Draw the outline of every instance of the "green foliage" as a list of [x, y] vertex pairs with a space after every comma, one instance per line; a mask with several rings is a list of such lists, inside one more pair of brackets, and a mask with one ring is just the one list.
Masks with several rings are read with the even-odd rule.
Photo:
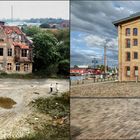
[[61, 60], [59, 63], [58, 67], [59, 71], [58, 72], [59, 74], [68, 75], [69, 74], [70, 64], [69, 60], [65, 59], [66, 60]]
[[22, 30], [26, 35], [31, 37], [36, 34], [40, 32], [41, 32], [40, 28], [39, 28], [35, 26], [30, 26], [32, 27], [23, 27]]
[[39, 33], [33, 36], [33, 38], [34, 46], [35, 46], [33, 51], [35, 55], [34, 56], [34, 60], [36, 68], [36, 69], [41, 70], [39, 69], [44, 69], [49, 68], [47, 67], [53, 64], [56, 64], [58, 62], [60, 55], [58, 51], [57, 53], [57, 49], [56, 47], [58, 42], [56, 38], [55, 38], [53, 34], [49, 34], [45, 32], [40, 32], [42, 33]]
[[69, 97], [69, 93], [64, 93], [61, 97], [57, 96], [55, 97], [45, 98], [41, 98], [37, 99], [34, 103], [32, 103], [34, 107], [42, 113], [50, 114], [51, 117], [55, 118], [59, 118], [67, 116], [69, 113], [69, 108], [70, 110], [69, 105], [70, 104]]
[[76, 65], [74, 65], [74, 68], [80, 68]]
[[[32, 26], [34, 27], [24, 27], [23, 30], [28, 36], [32, 37], [34, 47], [33, 52], [33, 61], [34, 59], [33, 68], [33, 72], [35, 73], [39, 73], [43, 72], [45, 74], [49, 76], [58, 74], [65, 75], [69, 75], [68, 70], [68, 62], [70, 58], [70, 36], [69, 31], [68, 29], [64, 30], [42, 30], [40, 28], [36, 27]], [[64, 64], [64, 69], [63, 66], [62, 66]], [[63, 61], [64, 59], [64, 62]]]
[[[69, 121], [70, 107], [69, 92], [65, 92], [67, 93], [63, 93], [62, 96], [58, 96], [46, 98], [40, 98], [35, 100], [35, 102], [31, 102], [31, 105], [36, 108], [39, 112], [44, 114], [48, 114], [52, 117], [52, 121], [51, 121], [44, 123], [45, 122], [41, 123], [41, 125], [42, 127], [37, 129], [35, 132], [21, 138], [8, 138], [5, 140], [69, 140], [70, 138], [70, 126]], [[64, 117], [68, 118], [64, 121], [64, 122], [60, 124], [61, 123], [53, 123], [56, 121], [60, 119], [60, 120]]]

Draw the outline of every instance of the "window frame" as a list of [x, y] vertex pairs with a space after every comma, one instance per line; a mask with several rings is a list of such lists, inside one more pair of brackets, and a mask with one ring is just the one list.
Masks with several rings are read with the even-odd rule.
[[[136, 36], [138, 35], [138, 28], [134, 28], [133, 29], [133, 35]], [[136, 29], [136, 33], [135, 34], [135, 29]]]
[[29, 64], [24, 64], [24, 71], [27, 72], [29, 71]]
[[8, 48], [7, 52], [7, 56], [12, 56], [12, 48]]
[[[139, 70], [138, 66], [134, 66], [134, 76], [138, 76], [138, 72]], [[137, 69], [136, 70], [136, 68], [137, 68]]]
[[[3, 56], [3, 50], [5, 49], [1, 48], [0, 49], [0, 56]], [[1, 53], [2, 53], [2, 54], [1, 55]]]
[[16, 71], [20, 71], [20, 63], [16, 63]]
[[[126, 48], [130, 48], [131, 46], [131, 40], [128, 38], [126, 38]], [[129, 40], [129, 44], [128, 42]]]
[[[126, 52], [126, 61], [131, 61], [131, 52]], [[128, 57], [128, 54], [130, 54], [130, 57]]]
[[12, 70], [12, 63], [7, 63], [7, 70], [10, 71]]
[[28, 55], [28, 49], [22, 49], [21, 52], [21, 57], [27, 57]]
[[[130, 77], [130, 74], [131, 70], [130, 66], [126, 66], [126, 76], [129, 77]], [[129, 67], [129, 70], [128, 69]], [[129, 72], [129, 75], [128, 73]]]
[[[139, 52], [133, 52], [133, 59], [138, 59], [138, 53]], [[135, 57], [136, 55], [137, 57]]]
[[[133, 41], [133, 46], [138, 46], [138, 39], [134, 38]], [[137, 43], [135, 45], [135, 40]]]
[[130, 28], [126, 28], [125, 30], [125, 34], [126, 36], [130, 36], [131, 32]]

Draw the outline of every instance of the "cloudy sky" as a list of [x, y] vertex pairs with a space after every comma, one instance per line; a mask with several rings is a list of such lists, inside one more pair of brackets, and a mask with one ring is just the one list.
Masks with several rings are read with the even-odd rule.
[[13, 6], [13, 10], [14, 16], [12, 17], [17, 18], [23, 19], [36, 18], [46, 18], [44, 17], [60, 18], [69, 19], [69, 2], [67, 1], [0, 1], [0, 19], [5, 18], [11, 18], [11, 5]]
[[117, 34], [117, 30], [112, 23], [113, 21], [127, 17], [136, 12], [140, 12], [140, 2], [138, 1], [86, 1], [82, 0], [84, 1], [72, 1], [71, 4], [71, 65], [83, 65], [87, 64], [91, 65], [92, 59], [95, 58], [97, 59], [99, 64], [103, 63], [103, 54], [104, 50], [103, 47], [106, 41], [104, 40], [108, 40], [107, 43], [108, 48], [107, 55], [107, 61], [108, 65], [113, 66], [118, 64], [118, 49]]

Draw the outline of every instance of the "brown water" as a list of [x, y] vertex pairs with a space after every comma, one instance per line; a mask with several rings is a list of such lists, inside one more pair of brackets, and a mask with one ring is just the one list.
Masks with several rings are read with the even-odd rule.
[[13, 106], [13, 105], [17, 104], [16, 103], [13, 99], [5, 97], [0, 97], [0, 107], [7, 109], [11, 109]]

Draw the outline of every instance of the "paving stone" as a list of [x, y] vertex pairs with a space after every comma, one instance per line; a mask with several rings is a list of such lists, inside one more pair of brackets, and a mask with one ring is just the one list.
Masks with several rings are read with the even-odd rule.
[[[107, 99], [76, 99], [72, 98], [71, 101], [71, 126], [73, 126], [79, 130], [81, 131], [76, 135], [72, 135], [77, 132], [72, 127], [71, 130], [71, 134], [73, 139], [78, 139], [82, 140], [91, 139], [128, 139], [126, 140], [133, 139], [140, 139], [140, 106], [139, 108], [140, 103], [140, 99], [111, 99], [113, 100]], [[89, 111], [85, 113], [85, 110]]]

